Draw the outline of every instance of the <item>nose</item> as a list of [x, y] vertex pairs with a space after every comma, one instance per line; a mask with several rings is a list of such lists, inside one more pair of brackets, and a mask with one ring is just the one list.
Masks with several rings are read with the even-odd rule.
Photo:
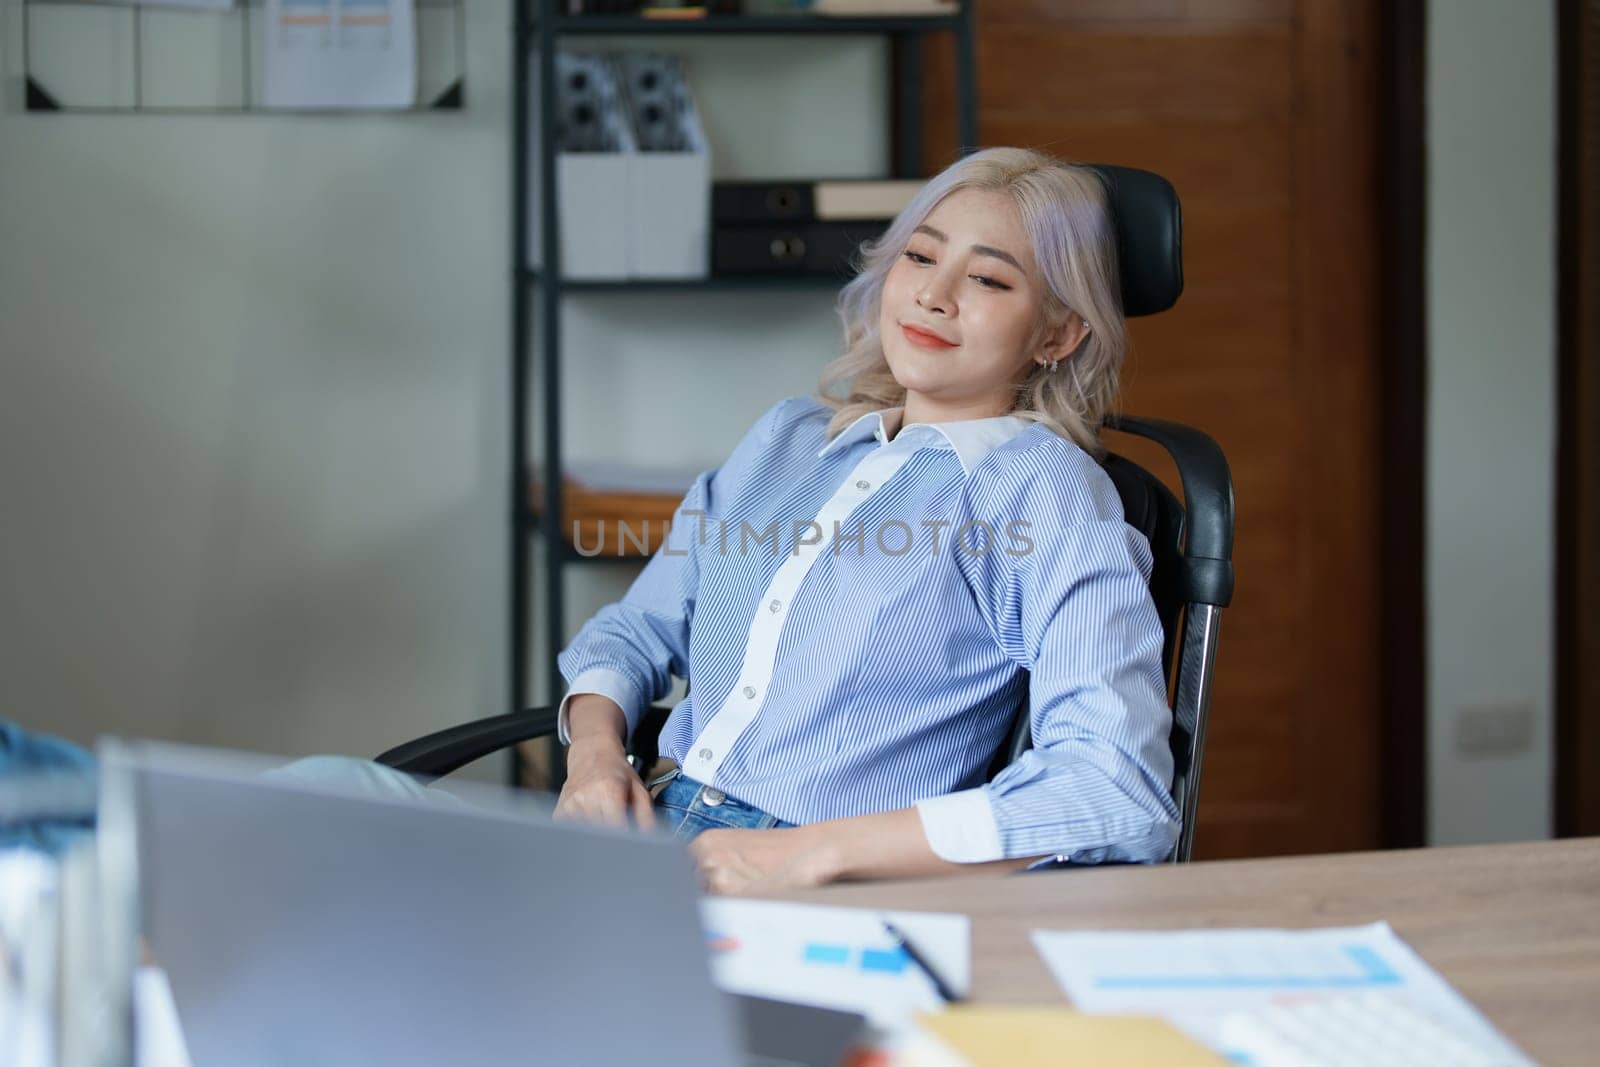
[[918, 291], [915, 298], [917, 305], [927, 313], [948, 316], [954, 311], [954, 302], [950, 287], [942, 272], [932, 271], [926, 277], [925, 283]]

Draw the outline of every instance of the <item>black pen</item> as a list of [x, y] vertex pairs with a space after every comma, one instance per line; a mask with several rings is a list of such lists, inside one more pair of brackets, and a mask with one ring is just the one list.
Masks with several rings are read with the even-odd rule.
[[919, 970], [927, 977], [942, 1001], [953, 1004], [962, 1002], [963, 998], [946, 983], [923, 955], [918, 951], [901, 930], [887, 920], [882, 920], [882, 925], [896, 944]]

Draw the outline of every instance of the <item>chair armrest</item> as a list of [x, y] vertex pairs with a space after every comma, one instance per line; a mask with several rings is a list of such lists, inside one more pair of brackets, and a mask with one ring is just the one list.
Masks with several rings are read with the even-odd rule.
[[[557, 732], [557, 706], [544, 706], [475, 721], [445, 729], [387, 750], [376, 758], [376, 762], [410, 774], [431, 777], [446, 775], [477, 759], [526, 740], [553, 735]], [[658, 758], [658, 736], [672, 708], [657, 705], [647, 708], [627, 748], [641, 774], [648, 771]]]
[[392, 748], [378, 756], [376, 762], [410, 774], [433, 777], [445, 775], [474, 760], [523, 741], [556, 733], [557, 707], [535, 708], [479, 720], [448, 728]]

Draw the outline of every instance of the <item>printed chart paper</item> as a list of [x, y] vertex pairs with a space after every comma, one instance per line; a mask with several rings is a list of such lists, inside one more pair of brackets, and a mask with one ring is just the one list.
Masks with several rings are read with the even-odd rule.
[[714, 980], [725, 991], [861, 1013], [879, 1027], [903, 1024], [919, 1011], [938, 1011], [943, 1005], [931, 984], [894, 942], [881, 923], [885, 918], [894, 923], [955, 991], [964, 993], [970, 986], [969, 919], [962, 914], [885, 911], [726, 898], [706, 898], [701, 906]]
[[264, 106], [282, 109], [402, 109], [414, 106], [417, 90], [414, 0], [267, 0], [265, 11]]
[[1520, 1062], [1521, 1055], [1477, 1011], [1383, 922], [1366, 926], [1301, 930], [1265, 929], [1173, 931], [1033, 931], [1032, 940], [1074, 1007], [1091, 1013], [1150, 1014], [1162, 1016], [1216, 1050], [1230, 1052], [1221, 1024], [1228, 1014], [1309, 997], [1363, 993], [1397, 997], [1479, 1046]]

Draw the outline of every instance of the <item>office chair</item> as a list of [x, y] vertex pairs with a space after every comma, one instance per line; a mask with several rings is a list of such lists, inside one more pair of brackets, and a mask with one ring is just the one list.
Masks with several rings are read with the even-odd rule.
[[[1126, 521], [1145, 535], [1154, 551], [1151, 590], [1164, 632], [1163, 656], [1174, 719], [1171, 741], [1175, 764], [1173, 795], [1183, 822], [1171, 861], [1189, 861], [1195, 830], [1200, 775], [1221, 612], [1230, 602], [1233, 588], [1234, 501], [1229, 467], [1219, 446], [1203, 432], [1173, 422], [1117, 415], [1106, 420], [1106, 428], [1155, 441], [1170, 455], [1178, 470], [1184, 498], [1182, 505], [1161, 480], [1128, 459], [1110, 452], [1103, 463], [1123, 502]], [[1106, 165], [1093, 165], [1107, 189], [1116, 226], [1124, 313], [1128, 317], [1154, 314], [1172, 307], [1182, 290], [1181, 208], [1174, 190], [1164, 178], [1146, 171]], [[556, 733], [556, 707], [540, 707], [456, 726], [388, 750], [377, 761], [414, 775], [439, 776], [506, 746]], [[635, 731], [630, 752], [642, 773], [657, 761], [657, 738], [671, 708], [650, 707]], [[1023, 700], [1010, 736], [990, 764], [990, 778], [1031, 746], [1027, 700]]]

